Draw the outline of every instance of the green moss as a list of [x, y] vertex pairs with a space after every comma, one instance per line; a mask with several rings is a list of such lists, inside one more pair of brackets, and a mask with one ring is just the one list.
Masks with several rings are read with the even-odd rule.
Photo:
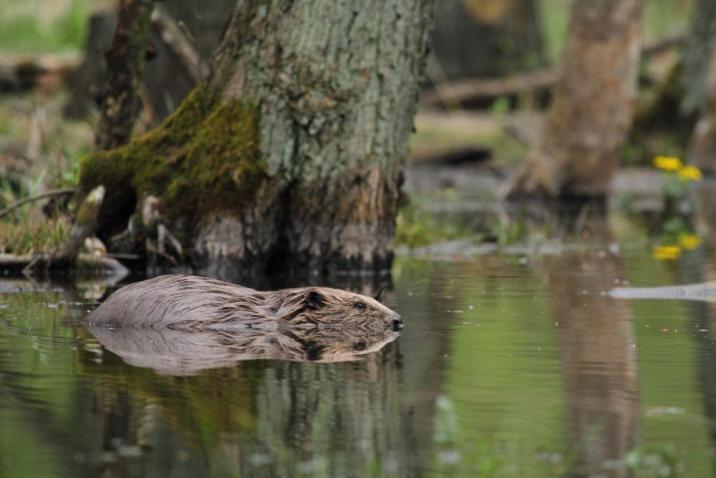
[[259, 159], [258, 136], [258, 106], [251, 101], [237, 100], [225, 100], [204, 86], [196, 89], [160, 127], [138, 138], [126, 146], [110, 151], [91, 154], [82, 160], [80, 172], [80, 188], [85, 192], [102, 183], [107, 189], [107, 202], [133, 192], [140, 197], [151, 195], [160, 198], [163, 212], [167, 216], [196, 214], [219, 210], [238, 210], [255, 194], [256, 186], [264, 176], [264, 166]]

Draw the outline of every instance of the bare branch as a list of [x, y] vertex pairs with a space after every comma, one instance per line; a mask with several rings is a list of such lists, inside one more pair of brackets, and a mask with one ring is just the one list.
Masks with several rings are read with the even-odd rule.
[[[548, 68], [540, 70], [493, 79], [469, 79], [450, 81], [438, 84], [432, 89], [422, 94], [421, 103], [424, 106], [451, 105], [459, 105], [460, 102], [473, 100], [481, 98], [495, 98], [501, 96], [517, 95], [550, 89], [559, 78], [559, 70], [554, 68]], [[681, 45], [687, 36], [683, 33], [679, 33], [657, 41], [642, 48], [642, 59], [657, 55]]]
[[186, 74], [195, 84], [203, 81], [208, 77], [209, 71], [208, 65], [202, 61], [201, 57], [191, 41], [182, 30], [168, 11], [160, 4], [156, 4], [152, 13], [151, 18], [153, 28], [160, 36], [164, 43], [176, 57], [183, 68]]
[[5, 216], [24, 205], [29, 203], [48, 198], [57, 196], [68, 195], [74, 194], [77, 190], [73, 188], [65, 188], [63, 189], [52, 190], [42, 194], [22, 199], [16, 202], [4, 209], [0, 211], [0, 218]]

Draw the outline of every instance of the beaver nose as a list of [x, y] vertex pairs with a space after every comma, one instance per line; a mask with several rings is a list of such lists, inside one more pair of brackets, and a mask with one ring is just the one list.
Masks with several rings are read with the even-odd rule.
[[399, 315], [397, 315], [393, 318], [392, 323], [392, 327], [394, 331], [398, 331], [402, 329], [403, 325], [403, 321]]

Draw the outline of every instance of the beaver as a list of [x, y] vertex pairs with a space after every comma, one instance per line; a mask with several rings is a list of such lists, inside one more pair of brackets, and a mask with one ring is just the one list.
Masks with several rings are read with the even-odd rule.
[[119, 289], [87, 317], [86, 322], [90, 327], [172, 329], [178, 331], [235, 330], [242, 331], [285, 332], [308, 331], [316, 329], [339, 330], [343, 333], [366, 331], [400, 330], [402, 323], [401, 316], [373, 298], [350, 292], [326, 287], [310, 287], [286, 289], [274, 291], [261, 291], [209, 278], [183, 274], [161, 276], [132, 284]]
[[186, 332], [169, 329], [142, 328], [126, 327], [122, 328], [88, 327], [91, 332], [104, 348], [119, 356], [129, 365], [148, 368], [165, 375], [191, 375], [208, 369], [232, 366], [241, 361], [260, 359], [280, 360], [297, 362], [330, 363], [357, 360], [366, 355], [380, 350], [399, 336], [399, 332], [391, 329], [380, 330], [366, 329], [346, 331], [324, 328], [309, 330], [267, 332], [253, 329], [238, 331], [230, 331], [218, 329]]

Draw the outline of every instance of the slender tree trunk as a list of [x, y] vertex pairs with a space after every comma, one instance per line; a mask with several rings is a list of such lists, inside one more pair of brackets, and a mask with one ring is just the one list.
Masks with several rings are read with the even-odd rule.
[[[628, 301], [606, 297], [598, 294], [585, 295], [584, 291], [608, 290], [613, 287], [615, 278], [623, 277], [617, 259], [610, 255], [604, 257], [594, 250], [579, 253], [569, 252], [549, 260], [547, 266], [551, 308], [557, 330], [563, 363], [569, 437], [575, 457], [567, 476], [629, 476], [627, 469], [605, 473], [605, 463], [622, 463], [638, 443], [639, 417], [639, 385], [632, 306]], [[605, 217], [587, 214], [589, 241], [606, 244], [612, 241]], [[585, 230], [572, 231], [578, 238], [583, 237]]]
[[441, 69], [442, 76], [448, 79], [483, 77], [499, 77], [545, 65], [546, 59], [544, 53], [538, 2], [534, 0], [442, 0], [438, 5], [435, 32], [432, 40], [433, 50]]
[[562, 76], [556, 87], [552, 106], [541, 138], [536, 148], [529, 153], [521, 170], [512, 178], [507, 190], [511, 196], [534, 195], [563, 198], [570, 197], [597, 197], [605, 195], [617, 166], [619, 151], [631, 124], [635, 103], [639, 53], [642, 4], [641, 0], [574, 0], [572, 8], [568, 41], [563, 62]]
[[240, 0], [229, 20], [223, 41], [212, 58], [212, 73], [207, 85], [198, 88], [160, 128], [113, 152], [91, 156], [82, 163], [81, 189], [100, 183], [108, 186], [105, 214], [115, 221], [133, 193], [139, 200], [150, 195], [160, 198], [161, 210], [198, 270], [219, 275], [271, 267], [322, 273], [330, 269], [384, 269], [389, 266], [402, 173], [426, 52], [434, 0], [370, 0], [359, 5], [348, 0], [276, 0], [257, 2]]
[[[690, 148], [690, 162], [705, 172], [712, 174], [716, 173], [716, 48], [711, 48], [711, 57], [707, 60], [708, 72], [704, 86], [705, 94], [705, 101], [701, 107], [702, 113], [694, 128]], [[716, 39], [716, 30], [713, 37]]]
[[119, 17], [111, 48], [106, 56], [108, 68], [106, 89], [101, 97], [101, 115], [95, 138], [95, 147], [99, 150], [115, 148], [128, 142], [131, 135], [132, 129], [139, 112], [139, 87], [142, 76], [149, 35], [150, 18], [155, 0], [122, 0], [120, 4]]
[[688, 114], [698, 112], [703, 112], [703, 106], [708, 87], [706, 85], [715, 44], [716, 34], [716, 3], [712, 0], [695, 0], [693, 7], [693, 15], [686, 47], [683, 52], [684, 66], [683, 76], [684, 88], [684, 97], [681, 105], [684, 112]]

